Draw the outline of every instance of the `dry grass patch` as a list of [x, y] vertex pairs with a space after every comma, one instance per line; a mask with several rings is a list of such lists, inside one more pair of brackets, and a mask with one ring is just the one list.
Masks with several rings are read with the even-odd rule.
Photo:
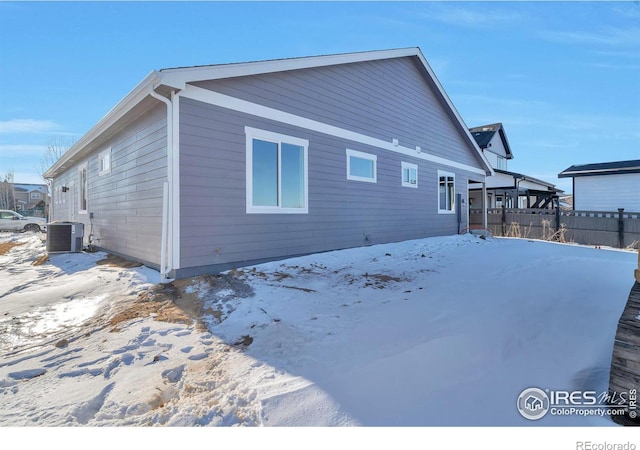
[[108, 254], [106, 258], [101, 260], [97, 261], [96, 265], [104, 265], [112, 267], [127, 268], [131, 268], [140, 267], [144, 264], [137, 262], [127, 260], [121, 257], [110, 254]]
[[44, 264], [45, 263], [49, 260], [49, 255], [45, 253], [37, 258], [32, 264], [34, 266], [39, 266]]
[[184, 284], [179, 282], [174, 283], [162, 284], [157, 285], [150, 289], [144, 291], [139, 294], [137, 300], [130, 305], [127, 309], [118, 313], [109, 321], [109, 325], [113, 327], [111, 331], [116, 332], [120, 330], [117, 325], [122, 322], [138, 318], [148, 317], [153, 315], [155, 320], [172, 323], [191, 324], [198, 321], [202, 311], [203, 303], [197, 296], [185, 293], [174, 284]]
[[3, 255], [7, 253], [13, 248], [18, 246], [25, 245], [25, 243], [21, 242], [6, 242], [4, 243], [0, 243], [0, 255]]

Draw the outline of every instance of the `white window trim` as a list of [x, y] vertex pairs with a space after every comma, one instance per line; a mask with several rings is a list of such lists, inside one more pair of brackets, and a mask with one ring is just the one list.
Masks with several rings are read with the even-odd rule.
[[[87, 214], [88, 212], [88, 161], [78, 166], [78, 200], [77, 198], [78, 206], [78, 214]], [[82, 184], [81, 173], [83, 169], [86, 170], [86, 193], [85, 191], [86, 197], [87, 209], [81, 209], [82, 199], [82, 192], [83, 186]]]
[[[377, 155], [349, 149], [346, 149], [346, 168], [347, 180], [360, 181], [362, 182], [377, 183]], [[373, 162], [373, 178], [351, 175], [350, 170], [350, 157], [354, 157], [362, 159], [369, 160]]]
[[[245, 127], [246, 143], [246, 214], [308, 214], [308, 149], [309, 141], [304, 139], [250, 127]], [[299, 146], [303, 148], [304, 203], [304, 207], [300, 208], [286, 208], [278, 206], [253, 206], [253, 151], [253, 138], [278, 144], [285, 143]], [[277, 170], [280, 172], [280, 165]], [[280, 198], [277, 202], [280, 203]]]
[[[418, 188], [418, 165], [413, 163], [410, 163], [402, 161], [401, 164], [401, 183], [403, 187]], [[413, 184], [409, 182], [405, 182], [404, 179], [404, 173], [405, 169], [414, 170], [415, 170], [416, 176], [415, 184]]]
[[[437, 196], [438, 214], [456, 214], [456, 203], [455, 194], [456, 190], [455, 188], [456, 182], [456, 178], [455, 173], [439, 170], [437, 172]], [[440, 179], [442, 177], [453, 177], [453, 189], [452, 208], [451, 210], [445, 209], [440, 209], [440, 191], [439, 193]]]
[[36, 191], [31, 191], [30, 194], [29, 199], [32, 200], [40, 200], [42, 199], [42, 195], [40, 192]]
[[98, 165], [99, 169], [102, 165], [101, 162], [105, 156], [106, 155], [108, 155], [108, 160], [109, 164], [107, 169], [101, 170], [98, 172], [99, 176], [105, 175], [111, 173], [112, 161], [112, 156], [111, 147], [108, 148], [100, 152], [98, 156]]

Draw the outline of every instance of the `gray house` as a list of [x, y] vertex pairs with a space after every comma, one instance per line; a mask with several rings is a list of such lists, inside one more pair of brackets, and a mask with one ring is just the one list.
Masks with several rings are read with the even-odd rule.
[[85, 242], [159, 269], [165, 278], [178, 278], [302, 254], [455, 233], [468, 226], [468, 183], [483, 183], [493, 170], [418, 48], [411, 48], [233, 64], [167, 69], [152, 72], [44, 174], [52, 183], [52, 220], [84, 222], [86, 231]]

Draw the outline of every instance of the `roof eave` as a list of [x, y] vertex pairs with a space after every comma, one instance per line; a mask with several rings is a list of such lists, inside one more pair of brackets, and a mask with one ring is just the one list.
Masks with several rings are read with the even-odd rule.
[[150, 88], [155, 88], [161, 80], [158, 71], [152, 71], [118, 103], [97, 122], [89, 131], [64, 153], [60, 159], [43, 174], [44, 179], [51, 179], [58, 175], [65, 165], [76, 156], [88, 145], [107, 130], [147, 96]]
[[455, 118], [461, 132], [465, 137], [483, 165], [487, 177], [494, 174], [493, 168], [473, 137], [422, 53], [418, 47], [396, 49], [288, 59], [210, 66], [167, 69], [152, 72], [133, 89], [51, 167], [45, 173], [43, 177], [49, 179], [55, 177], [65, 165], [102, 134], [106, 131], [149, 94], [149, 90], [162, 85], [181, 90], [189, 83], [207, 80], [245, 76], [334, 65], [404, 57], [417, 57], [433, 82], [441, 97]]

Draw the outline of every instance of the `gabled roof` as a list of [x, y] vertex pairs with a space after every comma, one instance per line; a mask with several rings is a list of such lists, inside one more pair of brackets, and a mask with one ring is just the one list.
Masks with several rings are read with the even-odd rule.
[[152, 90], [155, 95], [160, 94], [166, 97], [171, 91], [178, 92], [185, 89], [187, 84], [202, 81], [303, 69], [386, 59], [409, 57], [417, 58], [424, 70], [425, 77], [435, 88], [436, 94], [449, 111], [459, 131], [468, 141], [470, 148], [474, 150], [486, 173], [493, 174], [493, 169], [474, 139], [419, 48], [409, 48], [373, 51], [306, 57], [226, 64], [186, 67], [170, 68], [153, 71], [128, 94], [89, 131], [79, 140], [44, 174], [45, 178], [52, 178], [94, 150], [99, 143], [100, 138], [105, 139], [105, 133], [114, 131], [121, 123], [124, 116], [135, 109], [139, 111], [141, 103], [149, 101]]
[[636, 173], [640, 173], [640, 160], [630, 160], [624, 161], [598, 163], [578, 165], [574, 165], [566, 169], [557, 176], [560, 178], [589, 176], [602, 175], [614, 175]]
[[551, 192], [561, 193], [565, 191], [558, 189], [554, 184], [523, 174], [509, 171], [498, 169], [494, 169], [495, 172], [501, 174], [508, 175], [522, 181], [528, 181], [542, 185], [547, 187], [547, 189]]
[[476, 127], [469, 129], [472, 135], [481, 149], [486, 149], [488, 146], [495, 133], [499, 133], [500, 138], [506, 151], [507, 159], [513, 159], [513, 155], [508, 142], [502, 123], [494, 123], [496, 124], [485, 125]]

